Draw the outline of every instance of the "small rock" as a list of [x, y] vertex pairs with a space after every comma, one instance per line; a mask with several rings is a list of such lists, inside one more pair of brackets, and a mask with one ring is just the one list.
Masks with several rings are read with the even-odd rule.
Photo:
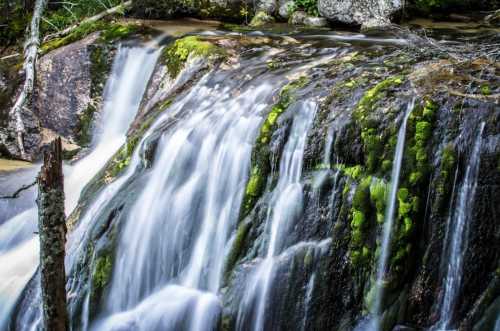
[[307, 18], [307, 14], [303, 11], [295, 11], [291, 16], [289, 22], [293, 25], [300, 25], [304, 24], [305, 19]]
[[305, 18], [303, 23], [308, 26], [315, 27], [324, 27], [328, 25], [328, 23], [326, 19], [322, 17], [319, 17], [309, 16]]
[[255, 27], [257, 27], [265, 25], [271, 23], [272, 23], [276, 20], [272, 16], [263, 11], [258, 11], [250, 23], [250, 26]]
[[415, 329], [414, 328], [402, 325], [398, 325], [394, 327], [392, 331], [415, 331]]
[[296, 7], [294, 1], [286, 1], [280, 6], [279, 11], [279, 15], [284, 18], [287, 19], [292, 15]]

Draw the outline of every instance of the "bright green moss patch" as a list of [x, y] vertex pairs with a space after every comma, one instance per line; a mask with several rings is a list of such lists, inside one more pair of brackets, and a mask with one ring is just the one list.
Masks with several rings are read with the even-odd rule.
[[111, 275], [112, 269], [112, 262], [111, 257], [107, 256], [102, 256], [97, 259], [94, 270], [92, 276], [92, 282], [94, 290], [102, 290], [108, 283]]
[[404, 76], [395, 76], [386, 79], [380, 82], [373, 87], [366, 91], [358, 103], [354, 113], [354, 118], [361, 128], [361, 138], [363, 143], [365, 154], [365, 163], [369, 173], [375, 173], [379, 167], [384, 150], [385, 144], [384, 136], [378, 132], [378, 124], [376, 121], [370, 120], [370, 116], [379, 100], [383, 99], [389, 89], [399, 85], [403, 84]]
[[307, 77], [302, 77], [292, 82], [283, 87], [280, 93], [278, 102], [272, 107], [262, 125], [252, 153], [252, 166], [250, 176], [246, 187], [242, 205], [241, 217], [247, 216], [264, 190], [268, 175], [271, 166], [270, 162], [270, 154], [268, 145], [277, 126], [277, 122], [280, 115], [288, 108], [290, 104], [294, 102], [294, 91], [306, 85], [308, 81]]
[[236, 232], [235, 238], [225, 264], [225, 269], [224, 276], [225, 282], [227, 282], [230, 274], [237, 262], [243, 250], [243, 247], [245, 243], [247, 235], [251, 227], [251, 222], [241, 222]]
[[166, 64], [170, 74], [173, 78], [177, 76], [182, 69], [189, 56], [195, 56], [209, 58], [225, 57], [225, 51], [221, 48], [207, 41], [203, 41], [196, 36], [189, 36], [177, 40], [163, 51], [163, 58]]
[[40, 52], [43, 55], [53, 50], [77, 41], [82, 39], [94, 32], [99, 31], [103, 31], [100, 37], [100, 41], [105, 42], [109, 42], [115, 40], [124, 38], [137, 31], [139, 27], [132, 25], [126, 25], [110, 23], [103, 21], [99, 21], [95, 22], [82, 24], [72, 32], [66, 36], [51, 40], [41, 45]]

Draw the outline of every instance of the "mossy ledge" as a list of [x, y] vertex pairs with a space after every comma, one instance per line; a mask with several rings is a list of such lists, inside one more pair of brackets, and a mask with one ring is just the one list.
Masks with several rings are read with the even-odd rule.
[[182, 69], [190, 56], [207, 58], [209, 60], [221, 59], [226, 57], [226, 52], [221, 48], [208, 41], [204, 40], [197, 36], [189, 36], [179, 39], [178, 39], [169, 46], [164, 49], [162, 59], [166, 65], [169, 73], [172, 78], [176, 77]]
[[240, 214], [240, 219], [248, 215], [263, 192], [265, 186], [266, 180], [271, 168], [271, 163], [269, 145], [273, 133], [277, 127], [277, 122], [279, 117], [290, 105], [294, 100], [294, 91], [304, 86], [308, 83], [308, 79], [304, 75], [298, 79], [284, 86], [279, 95], [279, 100], [271, 109], [261, 127], [260, 132], [253, 149], [252, 153], [251, 170], [249, 179], [246, 187]]

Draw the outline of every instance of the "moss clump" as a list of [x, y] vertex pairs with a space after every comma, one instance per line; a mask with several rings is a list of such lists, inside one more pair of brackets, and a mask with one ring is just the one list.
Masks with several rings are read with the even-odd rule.
[[163, 51], [163, 58], [167, 67], [171, 77], [174, 78], [179, 74], [190, 55], [207, 58], [219, 58], [225, 56], [225, 51], [221, 48], [207, 41], [202, 41], [198, 36], [189, 36], [177, 40]]
[[111, 275], [112, 269], [112, 261], [110, 256], [106, 255], [98, 258], [96, 261], [94, 269], [92, 276], [92, 281], [94, 291], [100, 291], [105, 288], [109, 281]]
[[93, 122], [94, 115], [96, 111], [96, 108], [91, 101], [84, 111], [79, 117], [79, 122], [76, 136], [79, 146], [88, 146], [91, 142], [91, 134]]
[[271, 16], [265, 12], [261, 11], [259, 12], [257, 12], [255, 16], [252, 19], [249, 25], [252, 27], [259, 27], [268, 24], [272, 23], [275, 21], [274, 17]]
[[271, 167], [270, 154], [268, 145], [272, 135], [277, 126], [277, 122], [279, 117], [289, 106], [294, 100], [294, 91], [306, 85], [308, 81], [307, 77], [302, 77], [288, 84], [281, 90], [278, 103], [272, 107], [260, 129], [260, 132], [252, 153], [252, 164], [250, 176], [246, 187], [241, 210], [241, 217], [247, 216], [264, 190], [267, 177]]
[[369, 176], [362, 179], [358, 185], [354, 194], [352, 202], [350, 227], [351, 227], [350, 253], [351, 263], [354, 265], [364, 264], [368, 262], [366, 254], [363, 253], [363, 248], [365, 247], [366, 231], [368, 228], [368, 219], [371, 213], [370, 196], [370, 187], [372, 179]]
[[371, 203], [375, 206], [376, 212], [377, 223], [382, 224], [384, 221], [385, 212], [387, 199], [388, 197], [389, 188], [388, 184], [383, 181], [379, 179], [374, 179], [370, 188], [370, 197]]
[[396, 76], [385, 79], [364, 93], [363, 97], [360, 99], [354, 112], [354, 118], [361, 128], [361, 140], [362, 138], [365, 154], [365, 162], [368, 173], [375, 173], [377, 170], [382, 159], [384, 152], [385, 139], [378, 131], [378, 123], [375, 121], [370, 119], [370, 116], [375, 107], [376, 103], [384, 97], [386, 91], [403, 83], [404, 76]]
[[125, 25], [113, 23], [109, 23], [104, 21], [99, 21], [95, 22], [82, 24], [68, 35], [63, 37], [51, 40], [41, 45], [40, 52], [43, 55], [53, 50], [77, 41], [82, 39], [94, 32], [99, 31], [103, 31], [99, 39], [100, 42], [109, 42], [118, 39], [124, 38], [137, 31], [139, 27], [132, 25]]
[[239, 226], [236, 233], [235, 238], [225, 264], [224, 279], [226, 283], [229, 279], [229, 277], [241, 254], [246, 240], [247, 235], [251, 227], [251, 222], [242, 222]]

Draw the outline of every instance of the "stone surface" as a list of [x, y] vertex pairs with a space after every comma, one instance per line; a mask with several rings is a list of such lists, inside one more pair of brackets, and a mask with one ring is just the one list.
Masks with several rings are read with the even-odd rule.
[[291, 16], [289, 22], [293, 25], [300, 25], [304, 24], [305, 19], [307, 18], [307, 14], [303, 11], [295, 11]]
[[[58, 136], [62, 137], [64, 142], [63, 147], [65, 151], [74, 151], [78, 149], [77, 143], [80, 134], [81, 122], [81, 116], [91, 104], [97, 110], [100, 106], [100, 96], [104, 79], [95, 75], [106, 75], [106, 71], [98, 73], [93, 68], [92, 50], [96, 45], [98, 34], [94, 33], [79, 41], [52, 51], [39, 59], [37, 65], [37, 79], [31, 107], [23, 108], [22, 116], [26, 131], [24, 138], [26, 152], [34, 161], [40, 157], [39, 152], [48, 143], [47, 136], [54, 138]], [[15, 136], [15, 123], [8, 114], [13, 101], [18, 92], [16, 89], [22, 73], [14, 73], [12, 69], [0, 70], [0, 156], [17, 159], [20, 155]], [[99, 81], [99, 86], [93, 86]], [[96, 91], [100, 95], [96, 98]], [[107, 61], [111, 60], [110, 56]]]
[[371, 27], [376, 26], [384, 26], [390, 24], [390, 19], [394, 14], [402, 9], [404, 3], [400, 0], [318, 0], [318, 8], [321, 15], [332, 21], [340, 22], [348, 24], [360, 25], [364, 26], [367, 25]]
[[286, 1], [282, 3], [280, 3], [279, 10], [279, 16], [281, 16], [283, 18], [288, 19], [292, 14], [295, 8], [295, 3], [292, 1]]
[[328, 25], [328, 22], [326, 18], [320, 17], [309, 16], [305, 18], [303, 22], [304, 24], [305, 25], [313, 27], [324, 27]]

